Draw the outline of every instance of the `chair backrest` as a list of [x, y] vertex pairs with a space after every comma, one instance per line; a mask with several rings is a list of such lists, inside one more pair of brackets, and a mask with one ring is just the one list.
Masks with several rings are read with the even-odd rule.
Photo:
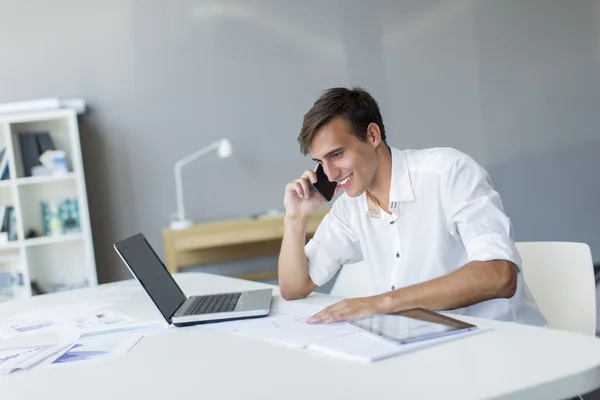
[[[548, 327], [594, 335], [596, 334], [596, 291], [592, 257], [589, 246], [583, 243], [561, 242], [520, 242], [516, 243], [523, 262], [522, 268], [524, 279], [541, 311], [548, 322]], [[343, 266], [331, 290], [330, 295], [342, 297], [360, 297], [374, 294], [369, 268], [364, 262]]]
[[517, 242], [516, 246], [521, 256], [523, 276], [535, 301], [548, 322], [549, 327], [592, 335], [596, 335], [596, 288], [591, 251], [588, 245], [584, 243], [562, 242]]
[[375, 295], [368, 265], [364, 262], [359, 262], [359, 263], [343, 265], [331, 289], [330, 294], [334, 296], [350, 298], [353, 297], [361, 297]]

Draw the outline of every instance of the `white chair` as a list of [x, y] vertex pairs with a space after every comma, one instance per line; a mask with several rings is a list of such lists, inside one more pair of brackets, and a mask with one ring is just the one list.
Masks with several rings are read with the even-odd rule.
[[[522, 267], [524, 279], [541, 311], [547, 320], [549, 327], [592, 335], [596, 335], [596, 289], [592, 258], [589, 246], [583, 243], [559, 242], [517, 242], [516, 246], [522, 258], [523, 263]], [[374, 292], [368, 267], [364, 262], [343, 266], [330, 292], [333, 296], [346, 297], [359, 297], [372, 295]]]
[[517, 242], [516, 246], [521, 256], [523, 276], [538, 306], [548, 322], [548, 327], [592, 335], [596, 335], [596, 293], [595, 278], [591, 251], [588, 245], [584, 243], [562, 242]]

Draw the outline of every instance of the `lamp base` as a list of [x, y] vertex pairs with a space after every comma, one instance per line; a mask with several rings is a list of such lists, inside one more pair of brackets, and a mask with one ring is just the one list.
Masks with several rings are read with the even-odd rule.
[[170, 223], [170, 228], [173, 229], [179, 230], [180, 229], [185, 229], [190, 227], [194, 224], [192, 220], [175, 220]]

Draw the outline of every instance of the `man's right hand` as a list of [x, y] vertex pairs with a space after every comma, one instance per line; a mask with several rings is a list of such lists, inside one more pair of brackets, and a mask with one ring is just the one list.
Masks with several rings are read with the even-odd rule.
[[[311, 170], [306, 170], [302, 176], [286, 185], [284, 200], [284, 204], [286, 211], [284, 226], [284, 232], [278, 265], [278, 272], [280, 291], [282, 297], [287, 300], [303, 298], [312, 292], [317, 287], [313, 282], [308, 273], [308, 263], [305, 251], [306, 236], [305, 232], [308, 219], [326, 202], [312, 186], [311, 182], [317, 182], [317, 174]], [[334, 196], [339, 190], [339, 186], [334, 193]]]
[[[305, 221], [317, 211], [326, 201], [316, 191], [310, 184], [317, 182], [317, 176], [314, 170], [306, 170], [301, 177], [287, 184], [285, 189], [284, 204], [287, 218], [299, 219]], [[339, 188], [336, 188], [334, 196], [338, 194]]]

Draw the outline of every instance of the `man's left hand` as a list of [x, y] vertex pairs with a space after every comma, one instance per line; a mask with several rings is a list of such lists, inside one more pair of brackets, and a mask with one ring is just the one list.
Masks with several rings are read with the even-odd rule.
[[306, 320], [310, 324], [322, 322], [327, 324], [340, 321], [364, 317], [376, 314], [388, 312], [383, 308], [383, 296], [372, 296], [368, 297], [346, 299], [325, 308]]

